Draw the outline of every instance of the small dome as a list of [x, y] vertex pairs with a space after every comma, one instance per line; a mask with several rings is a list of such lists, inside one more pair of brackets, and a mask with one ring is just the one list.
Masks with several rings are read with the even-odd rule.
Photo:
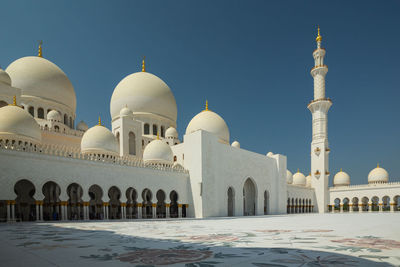
[[173, 162], [173, 153], [169, 145], [162, 141], [158, 139], [156, 139], [149, 143], [145, 148], [143, 154], [143, 159], [145, 163], [153, 163], [168, 164], [172, 164]]
[[303, 173], [302, 175], [299, 171], [293, 175], [293, 184], [296, 185], [302, 186], [306, 186], [306, 178]]
[[287, 184], [292, 184], [293, 182], [293, 175], [288, 169], [287, 171], [287, 177], [286, 178]]
[[237, 141], [233, 141], [235, 142], [232, 142], [231, 146], [236, 148], [240, 148], [240, 143]]
[[0, 82], [2, 82], [6, 84], [11, 86], [11, 79], [8, 73], [4, 71], [4, 70], [0, 68]]
[[270, 157], [274, 155], [273, 152], [271, 152], [271, 151], [267, 153], [266, 156]]
[[17, 139], [31, 141], [41, 143], [41, 131], [39, 126], [35, 119], [25, 110], [17, 106], [9, 105], [0, 108], [0, 137], [3, 139], [15, 140]]
[[209, 110], [204, 110], [198, 114], [194, 117], [192, 119], [189, 123], [186, 129], [186, 134], [189, 134], [198, 130], [203, 130], [211, 133], [217, 136], [221, 142], [226, 143], [224, 144], [229, 144], [230, 135], [228, 127], [225, 121], [216, 113]]
[[67, 75], [56, 65], [45, 58], [33, 56], [28, 56], [16, 60], [9, 65], [6, 70], [10, 76], [12, 81], [12, 86], [22, 89], [21, 95], [38, 97], [48, 101], [53, 101], [59, 104], [63, 104], [71, 109], [75, 114], [76, 106], [76, 97], [74, 89]]
[[48, 112], [47, 116], [47, 120], [52, 121], [59, 122], [63, 121], [62, 120], [61, 114], [58, 111], [54, 110], [50, 110], [52, 111]]
[[333, 185], [336, 186], [345, 186], [350, 185], [350, 177], [347, 173], [342, 171], [342, 168], [334, 177], [333, 181]]
[[131, 116], [133, 115], [132, 110], [130, 110], [126, 105], [125, 107], [121, 109], [119, 114], [121, 117], [124, 116]]
[[116, 138], [112, 133], [112, 132], [105, 127], [100, 125], [96, 125], [86, 131], [82, 138], [81, 143], [81, 152], [87, 154], [103, 154], [118, 155], [119, 151], [119, 147], [118, 142]]
[[85, 122], [81, 120], [78, 124], [77, 123], [76, 129], [80, 131], [84, 131], [84, 132], [88, 130], [88, 126]]
[[177, 130], [173, 127], [169, 127], [166, 131], [165, 134], [166, 138], [177, 139], [178, 139], [178, 134]]
[[369, 174], [368, 175], [368, 183], [387, 183], [389, 180], [389, 175], [387, 171], [383, 168], [379, 167], [379, 163], [378, 165], [375, 169], [371, 170]]
[[312, 177], [311, 176], [311, 172], [306, 178], [306, 187], [311, 187], [311, 181]]
[[144, 114], [155, 114], [171, 120], [171, 122], [176, 123], [177, 115], [177, 105], [173, 94], [167, 84], [158, 77], [148, 72], [139, 72], [128, 75], [124, 78], [120, 82], [115, 88], [111, 98], [110, 105], [111, 119], [117, 117], [121, 109], [126, 105], [135, 113]]

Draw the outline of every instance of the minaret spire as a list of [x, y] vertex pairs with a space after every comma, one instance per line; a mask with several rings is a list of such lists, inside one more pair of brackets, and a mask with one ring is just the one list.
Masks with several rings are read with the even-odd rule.
[[98, 126], [102, 126], [101, 118], [99, 115], [98, 120]]
[[328, 111], [332, 104], [331, 100], [325, 96], [325, 77], [328, 71], [328, 67], [324, 63], [324, 58], [326, 53], [325, 49], [321, 47], [322, 38], [319, 26], [318, 27], [318, 34], [316, 38], [317, 48], [313, 53], [313, 57], [315, 62], [314, 66], [311, 70], [311, 75], [314, 80], [314, 98], [307, 106], [312, 114], [312, 132], [311, 155], [311, 171], [312, 175], [311, 184], [315, 191], [316, 199], [316, 205], [318, 213], [323, 213], [327, 210], [327, 206], [329, 203], [328, 189], [329, 179], [329, 154], [330, 150], [328, 140]]
[[39, 42], [38, 53], [38, 57], [43, 57], [42, 54], [42, 46], [43, 42], [41, 41]]

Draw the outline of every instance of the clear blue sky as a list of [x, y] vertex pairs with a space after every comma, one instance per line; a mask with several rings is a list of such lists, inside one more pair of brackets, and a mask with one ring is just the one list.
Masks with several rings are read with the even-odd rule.
[[287, 155], [289, 169], [294, 172], [299, 168], [306, 175], [310, 170], [311, 114], [306, 107], [313, 96], [313, 80], [309, 73], [313, 65], [312, 53], [315, 48], [316, 24], [320, 25], [324, 46], [327, 50], [326, 63], [329, 68], [326, 87], [333, 104], [329, 114], [329, 138], [331, 149], [331, 174], [336, 173], [341, 167], [351, 175], [352, 184], [366, 183], [368, 173], [378, 162], [388, 170], [391, 180], [400, 180], [400, 92], [400, 1], [175, 1], [52, 1], [2, 1], [2, 31], [0, 45], [0, 65], [4, 68], [20, 57], [37, 54], [37, 40], [44, 40], [44, 56], [61, 67], [73, 83], [77, 96], [77, 121], [84, 120], [92, 127], [100, 114], [110, 127], [109, 102], [114, 88], [126, 75], [140, 70], [141, 58], [146, 55], [147, 70], [163, 79], [172, 89], [178, 105], [178, 130], [181, 138], [190, 119], [203, 109], [205, 100], [209, 99], [210, 109], [218, 113], [226, 120], [231, 132], [231, 139], [240, 141], [242, 148], [264, 154], [270, 151]]

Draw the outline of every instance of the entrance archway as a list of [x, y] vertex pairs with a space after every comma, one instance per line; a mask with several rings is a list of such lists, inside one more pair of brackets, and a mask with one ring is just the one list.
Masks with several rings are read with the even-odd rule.
[[61, 220], [60, 201], [59, 196], [61, 192], [61, 190], [59, 186], [55, 182], [49, 181], [43, 185], [42, 192], [45, 197], [43, 201], [43, 219], [46, 220]]
[[234, 191], [232, 187], [229, 187], [227, 194], [228, 194], [228, 216], [234, 216]]
[[137, 218], [137, 193], [135, 189], [131, 187], [129, 188], [128, 188], [126, 192], [127, 202], [126, 215], [127, 219], [130, 219]]
[[170, 194], [170, 217], [173, 218], [178, 218], [178, 204], [177, 199], [178, 201], [178, 196], [177, 192], [173, 190]]
[[118, 187], [114, 186], [113, 186], [109, 189], [108, 194], [110, 200], [109, 201], [109, 219], [121, 219], [121, 204], [120, 200], [119, 200], [121, 196], [121, 192]]
[[26, 180], [21, 180], [16, 183], [14, 187], [14, 191], [17, 196], [16, 201], [15, 212], [15, 216], [17, 220], [26, 221], [32, 221], [36, 219], [36, 212], [35, 199], [32, 197], [35, 193], [35, 187], [30, 181]]
[[71, 183], [67, 188], [67, 193], [69, 197], [68, 202], [67, 211], [68, 219], [71, 220], [78, 220], [83, 219], [82, 206], [82, 200], [81, 198], [83, 194], [83, 190], [81, 186], [76, 183]]
[[243, 206], [244, 216], [252, 216], [256, 215], [256, 188], [253, 182], [249, 177], [244, 184], [243, 189]]
[[99, 186], [95, 184], [90, 187], [88, 191], [90, 199], [89, 204], [89, 219], [95, 219], [102, 220], [104, 217], [103, 210], [102, 206], [103, 206], [102, 196], [103, 198], [103, 191], [100, 186]]
[[156, 212], [156, 217], [159, 218], [165, 218], [166, 216], [166, 211], [165, 198], [166, 198], [165, 194], [163, 190], [158, 190], [156, 194], [157, 201]]
[[267, 190], [264, 193], [264, 215], [267, 215], [269, 212], [269, 194]]
[[143, 190], [142, 195], [143, 202], [142, 203], [142, 217], [145, 218], [152, 218], [153, 214], [152, 209], [152, 194], [151, 190], [150, 190], [146, 188], [146, 189]]

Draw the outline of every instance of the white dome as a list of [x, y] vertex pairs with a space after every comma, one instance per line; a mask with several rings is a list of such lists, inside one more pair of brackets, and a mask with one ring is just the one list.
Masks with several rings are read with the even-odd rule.
[[266, 156], [271, 157], [274, 155], [273, 152], [271, 152], [271, 151], [267, 153]]
[[165, 134], [166, 138], [177, 139], [178, 139], [178, 134], [177, 130], [173, 127], [169, 127], [166, 131]]
[[342, 168], [334, 177], [333, 182], [334, 187], [335, 186], [345, 186], [350, 185], [350, 177], [347, 173], [342, 171]]
[[306, 178], [303, 174], [298, 171], [298, 172], [293, 175], [293, 184], [295, 185], [306, 186]]
[[311, 181], [312, 177], [311, 176], [311, 172], [306, 178], [306, 187], [311, 187]]
[[226, 144], [229, 144], [230, 135], [228, 127], [225, 121], [216, 113], [209, 110], [204, 110], [198, 114], [194, 117], [192, 119], [189, 123], [186, 129], [186, 134], [189, 134], [198, 130], [203, 130], [212, 133], [218, 137], [220, 141]]
[[0, 82], [2, 82], [6, 84], [11, 86], [11, 79], [8, 73], [4, 71], [4, 70], [0, 68]]
[[76, 129], [80, 131], [84, 131], [84, 132], [88, 130], [88, 125], [83, 121], [81, 121], [77, 124]]
[[47, 120], [58, 122], [61, 122], [62, 120], [61, 114], [58, 111], [54, 110], [50, 110], [52, 111], [48, 112], [47, 116]]
[[138, 72], [127, 76], [116, 86], [112, 95], [110, 105], [111, 118], [117, 117], [121, 109], [127, 105], [134, 113], [143, 114], [149, 113], [158, 115], [169, 119], [174, 123], [176, 123], [177, 115], [177, 107], [175, 99], [168, 85], [155, 75], [145, 72]]
[[22, 96], [33, 96], [63, 104], [70, 108], [75, 114], [76, 106], [76, 97], [74, 89], [70, 81], [64, 72], [57, 66], [48, 60], [41, 57], [31, 56], [28, 57], [20, 58], [9, 65], [6, 70], [10, 76], [12, 81], [12, 86], [22, 89]]
[[378, 165], [375, 169], [371, 170], [369, 174], [368, 175], [368, 183], [385, 183], [389, 181], [389, 175], [387, 171], [383, 168], [379, 167], [379, 163]]
[[132, 110], [131, 110], [126, 106], [124, 107], [120, 110], [119, 114], [121, 117], [126, 116], [131, 116], [133, 115]]
[[292, 184], [293, 182], [293, 175], [288, 169], [287, 171], [287, 177], [286, 178], [287, 184]]
[[26, 111], [18, 106], [8, 105], [0, 108], [0, 137], [3, 139], [15, 140], [16, 139], [31, 141], [36, 142], [41, 142], [41, 131], [39, 126], [35, 119]]
[[145, 163], [155, 163], [168, 164], [172, 164], [173, 162], [173, 153], [169, 145], [162, 141], [158, 139], [156, 139], [149, 143], [145, 148], [143, 154], [143, 159]]
[[236, 148], [240, 148], [240, 143], [237, 141], [233, 141], [235, 142], [232, 142], [231, 146]]
[[118, 155], [119, 151], [119, 147], [118, 142], [116, 138], [112, 133], [112, 132], [105, 127], [100, 125], [96, 125], [86, 131], [82, 138], [81, 143], [81, 152], [88, 154], [105, 154]]

